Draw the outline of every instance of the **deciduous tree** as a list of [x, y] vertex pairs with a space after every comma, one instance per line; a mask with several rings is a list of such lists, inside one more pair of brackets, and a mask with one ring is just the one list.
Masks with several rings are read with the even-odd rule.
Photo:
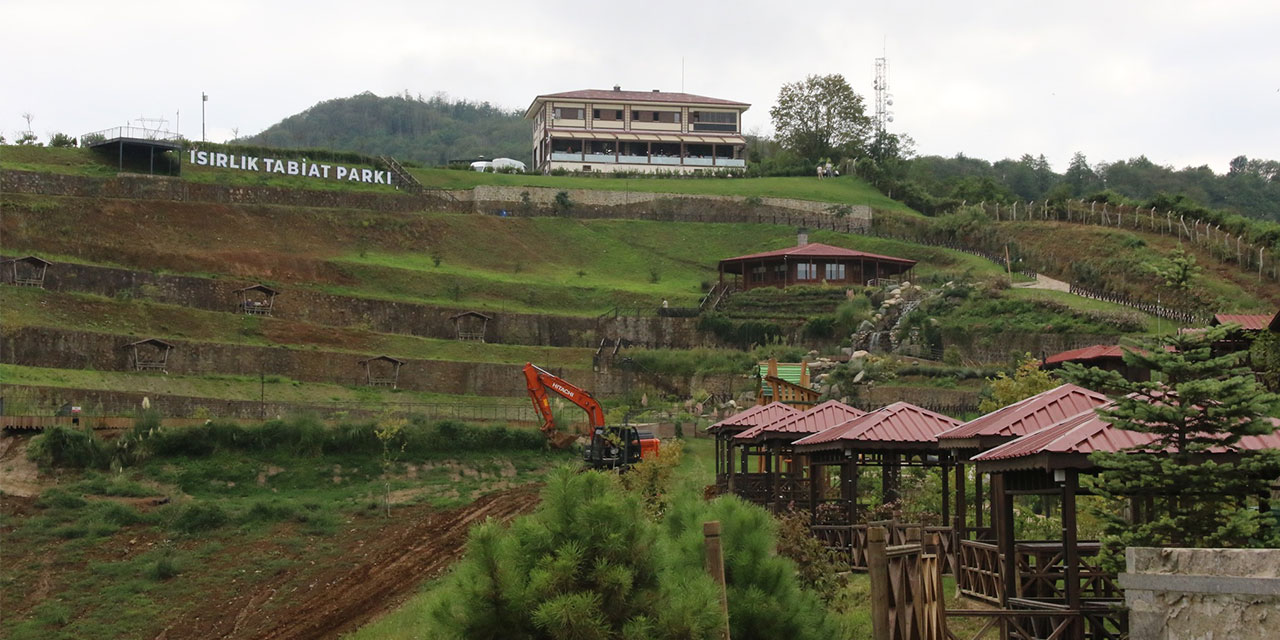
[[866, 145], [870, 121], [866, 114], [863, 97], [855, 92], [842, 75], [812, 75], [801, 81], [784, 85], [780, 90], [777, 103], [769, 112], [780, 142], [786, 147], [808, 160], [815, 161], [824, 157], [853, 157]]

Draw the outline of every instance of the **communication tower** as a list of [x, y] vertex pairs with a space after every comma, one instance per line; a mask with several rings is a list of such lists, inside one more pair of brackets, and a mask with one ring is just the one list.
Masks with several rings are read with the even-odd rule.
[[875, 91], [875, 114], [873, 123], [877, 133], [882, 133], [887, 129], [887, 124], [893, 122], [893, 116], [890, 108], [893, 104], [893, 98], [888, 89], [889, 75], [889, 67], [886, 56], [882, 56], [875, 59], [875, 81], [873, 86]]

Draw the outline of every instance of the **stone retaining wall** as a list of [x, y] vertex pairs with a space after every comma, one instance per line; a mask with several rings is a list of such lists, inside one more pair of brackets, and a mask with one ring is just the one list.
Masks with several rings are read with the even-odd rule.
[[1134, 640], [1207, 640], [1218, 638], [1237, 640], [1273, 640], [1280, 637], [1280, 549], [1185, 549], [1132, 547], [1126, 550], [1127, 572], [1119, 577], [1129, 611], [1129, 639]]

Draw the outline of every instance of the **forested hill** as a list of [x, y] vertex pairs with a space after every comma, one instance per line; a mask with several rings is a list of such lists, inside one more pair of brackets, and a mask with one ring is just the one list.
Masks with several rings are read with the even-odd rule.
[[259, 134], [242, 139], [244, 143], [287, 148], [319, 148], [389, 155], [426, 165], [442, 165], [451, 160], [473, 158], [477, 156], [513, 158], [527, 162], [531, 147], [529, 126], [518, 111], [505, 111], [489, 104], [450, 99], [440, 95], [429, 98], [402, 96], [381, 97], [366, 92], [347, 98], [339, 98], [321, 102], [268, 128]]

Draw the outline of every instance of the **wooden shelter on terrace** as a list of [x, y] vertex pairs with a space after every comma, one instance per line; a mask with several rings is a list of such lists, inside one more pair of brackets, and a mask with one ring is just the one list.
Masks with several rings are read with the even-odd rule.
[[881, 504], [891, 504], [900, 498], [899, 476], [902, 466], [941, 467], [942, 526], [926, 529], [940, 534], [944, 568], [949, 564], [954, 537], [950, 526], [948, 473], [952, 462], [947, 454], [938, 454], [937, 436], [960, 425], [959, 420], [904, 402], [897, 402], [798, 440], [793, 445], [795, 454], [807, 456], [809, 483], [808, 504], [814, 519], [814, 533], [830, 548], [843, 548], [855, 568], [866, 568], [866, 520], [872, 504], [863, 501], [858, 483], [860, 468], [864, 466], [879, 466], [881, 471]]
[[[1095, 541], [1079, 541], [1077, 522], [1077, 496], [1081, 494], [1080, 475], [1098, 471], [1089, 456], [1096, 452], [1116, 453], [1150, 445], [1157, 440], [1153, 434], [1124, 430], [1103, 420], [1097, 412], [1112, 405], [1107, 404], [1084, 411], [972, 457], [978, 472], [992, 474], [995, 481], [996, 556], [993, 563], [982, 569], [993, 578], [994, 592], [983, 595], [1007, 607], [1054, 606], [1081, 612], [1071, 620], [1066, 638], [1120, 638], [1125, 630], [1124, 622], [1112, 606], [1123, 600], [1116, 576], [1101, 569], [1095, 561], [1101, 546]], [[1062, 540], [1046, 541], [1020, 541], [1015, 538], [1013, 502], [1018, 495], [1053, 496], [1061, 501]], [[1205, 459], [1237, 457], [1240, 451], [1280, 449], [1280, 430], [1268, 435], [1242, 437], [1234, 448], [1218, 448], [1203, 455]], [[1130, 519], [1137, 523], [1150, 518], [1152, 495], [1131, 497]], [[1270, 419], [1279, 430], [1280, 420]], [[1245, 501], [1254, 496], [1235, 496]]]
[[366, 384], [370, 386], [387, 386], [393, 389], [397, 388], [399, 371], [406, 362], [386, 355], [380, 355], [374, 357], [358, 361], [364, 368]]
[[774, 357], [757, 365], [757, 405], [764, 405], [776, 401], [800, 410], [807, 410], [818, 404], [821, 393], [811, 387], [810, 376], [807, 363], [778, 363]]
[[[730, 493], [734, 491], [733, 477], [735, 473], [734, 447], [733, 438], [738, 434], [751, 428], [766, 425], [785, 418], [800, 414], [801, 411], [781, 403], [776, 402], [763, 405], [757, 405], [735, 414], [709, 426], [706, 430], [714, 435], [716, 450], [716, 484], [721, 493]], [[745, 468], [738, 472], [745, 473]]]
[[[780, 509], [792, 502], [804, 504], [808, 502], [807, 464], [793, 455], [792, 443], [805, 436], [820, 432], [866, 413], [835, 400], [830, 400], [804, 412], [786, 417], [768, 424], [750, 428], [734, 436], [732, 447], [741, 447], [741, 475], [734, 480], [734, 490], [737, 495], [751, 502], [770, 508]], [[751, 457], [757, 458], [755, 473], [749, 472]]]
[[275, 299], [278, 294], [277, 290], [261, 284], [254, 284], [234, 291], [238, 297], [237, 308], [242, 314], [253, 315], [271, 316]]
[[1105, 370], [1116, 371], [1129, 380], [1136, 381], [1146, 381], [1151, 379], [1151, 371], [1144, 368], [1127, 365], [1123, 360], [1124, 348], [1117, 345], [1094, 345], [1087, 347], [1061, 352], [1045, 358], [1041, 368], [1048, 370], [1061, 369], [1065, 363], [1070, 362], [1089, 367], [1094, 367]]
[[476, 341], [484, 343], [487, 330], [487, 325], [492, 318], [485, 314], [475, 311], [465, 311], [448, 317], [455, 327], [456, 338], [461, 341]]
[[29, 255], [24, 257], [7, 260], [3, 264], [7, 278], [15, 285], [43, 288], [47, 269], [52, 263], [38, 257]]
[[907, 259], [868, 253], [819, 243], [809, 243], [784, 249], [723, 259], [719, 263], [719, 281], [723, 286], [726, 275], [730, 275], [738, 289], [745, 290], [761, 287], [784, 287], [797, 285], [814, 285], [824, 283], [861, 286], [885, 280], [897, 281], [908, 278], [917, 261]]
[[1263, 332], [1269, 331], [1274, 319], [1273, 314], [1216, 314], [1209, 324], [1212, 326], [1237, 325], [1238, 329], [1230, 330], [1225, 339], [1215, 342], [1212, 347], [1214, 354], [1222, 354], [1248, 350], [1257, 336]]
[[167, 360], [174, 348], [172, 344], [156, 338], [146, 338], [126, 345], [131, 351], [135, 371], [159, 371], [167, 373]]

